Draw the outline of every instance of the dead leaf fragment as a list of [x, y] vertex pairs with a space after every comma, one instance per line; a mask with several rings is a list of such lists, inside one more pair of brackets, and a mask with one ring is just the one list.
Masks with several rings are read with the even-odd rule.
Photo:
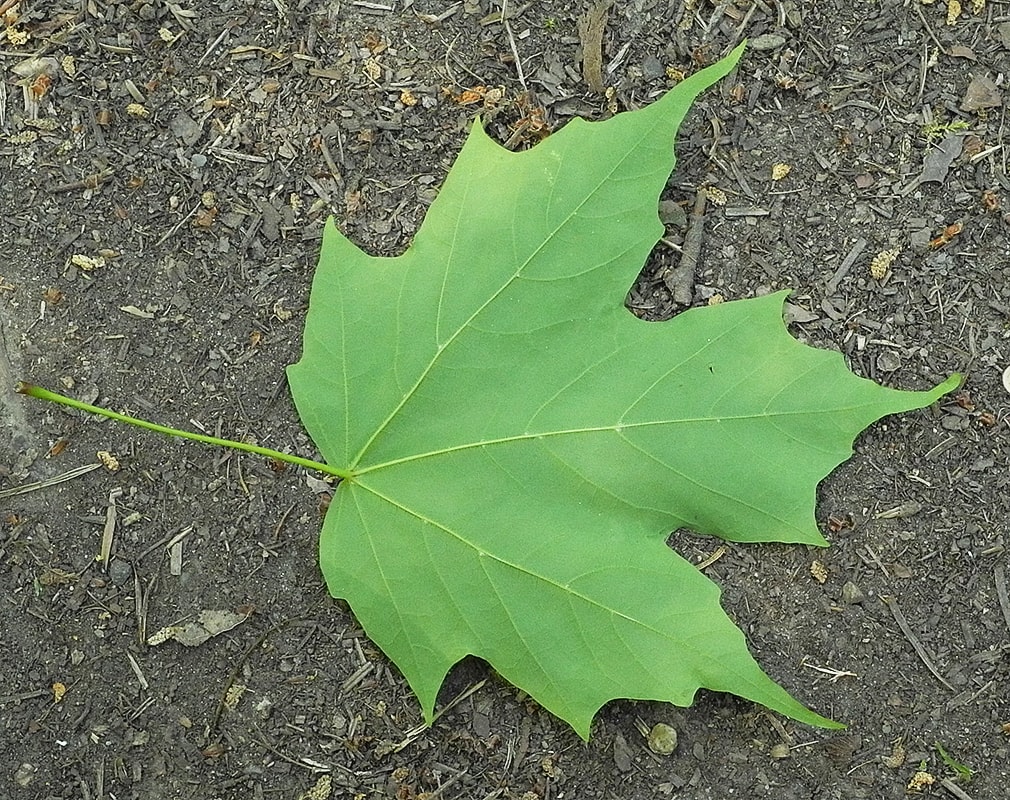
[[1002, 106], [1002, 97], [995, 83], [986, 75], [980, 74], [973, 76], [968, 86], [960, 107], [963, 111], [976, 112], [984, 109]]
[[961, 154], [964, 143], [964, 136], [956, 133], [949, 133], [936, 147], [929, 147], [923, 161], [923, 169], [919, 178], [920, 183], [930, 182], [943, 183], [954, 160]]
[[963, 231], [963, 223], [956, 222], [945, 227], [941, 233], [936, 237], [929, 241], [929, 249], [938, 249], [946, 245]]
[[726, 205], [728, 201], [728, 195], [721, 189], [714, 186], [706, 186], [704, 190], [708, 200], [715, 206], [722, 207]]
[[919, 513], [922, 509], [922, 505], [915, 501], [905, 501], [891, 508], [874, 514], [874, 519], [899, 519], [911, 517]]
[[59, 63], [55, 58], [49, 57], [32, 57], [23, 60], [14, 65], [11, 69], [14, 74], [21, 78], [29, 79], [33, 79], [40, 74], [45, 74], [51, 77], [55, 76], [59, 68]]
[[770, 756], [775, 759], [782, 759], [790, 757], [790, 749], [788, 745], [784, 743], [777, 743], [770, 748], [769, 753]]
[[962, 45], [953, 45], [947, 51], [948, 55], [954, 57], [965, 58], [972, 61], [976, 61], [977, 59], [972, 49]]
[[250, 613], [239, 613], [229, 610], [206, 610], [199, 613], [197, 621], [184, 624], [164, 627], [148, 638], [147, 644], [152, 647], [170, 640], [174, 640], [187, 647], [197, 646], [222, 633], [233, 629], [250, 617], [251, 609], [246, 609]]
[[365, 61], [363, 68], [364, 75], [373, 81], [377, 82], [380, 78], [382, 74], [382, 68], [378, 61], [374, 58], [370, 58]]
[[829, 576], [828, 568], [819, 560], [815, 560], [811, 563], [810, 572], [813, 578], [820, 584], [824, 584]]

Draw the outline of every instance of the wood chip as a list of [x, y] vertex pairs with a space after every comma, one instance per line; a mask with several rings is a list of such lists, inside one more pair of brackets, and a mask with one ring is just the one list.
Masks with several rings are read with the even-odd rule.
[[611, 2], [596, 2], [590, 8], [579, 20], [578, 27], [582, 50], [582, 67], [583, 77], [586, 83], [593, 92], [604, 95], [606, 87], [603, 82], [602, 73], [602, 45], [603, 35]]

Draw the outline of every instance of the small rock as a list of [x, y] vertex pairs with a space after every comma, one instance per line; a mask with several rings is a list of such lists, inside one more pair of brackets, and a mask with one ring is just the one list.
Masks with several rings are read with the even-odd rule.
[[122, 586], [132, 578], [132, 568], [130, 564], [122, 559], [117, 558], [111, 561], [108, 568], [108, 574], [111, 581], [117, 586]]
[[1000, 93], [995, 83], [987, 75], [975, 75], [970, 82], [960, 107], [965, 111], [972, 112], [1002, 106], [1002, 99]]
[[659, 215], [663, 224], [683, 229], [687, 224], [686, 212], [680, 204], [672, 200], [661, 200], [659, 203]]
[[878, 355], [877, 360], [877, 366], [880, 371], [885, 372], [893, 372], [899, 369], [902, 365], [900, 357], [892, 351], [886, 350]]
[[1004, 49], [1010, 50], [1010, 21], [1000, 23], [997, 27], [997, 29], [1001, 44]]
[[26, 788], [33, 780], [37, 771], [37, 767], [30, 763], [25, 762], [21, 764], [16, 771], [14, 778], [17, 785], [22, 788]]
[[783, 46], [787, 40], [783, 35], [769, 33], [760, 35], [749, 41], [749, 44], [752, 49], [757, 51], [778, 49]]
[[779, 743], [771, 746], [769, 753], [772, 758], [779, 759], [788, 758], [790, 755], [790, 751], [789, 746], [783, 743]]
[[619, 732], [615, 735], [614, 746], [614, 759], [616, 767], [622, 772], [627, 772], [631, 770], [632, 766], [632, 751], [623, 735]]
[[650, 80], [661, 78], [666, 74], [665, 69], [663, 65], [656, 56], [650, 54], [643, 59], [642, 66], [643, 77]]
[[850, 581], [846, 581], [842, 587], [841, 592], [841, 601], [845, 604], [849, 605], [854, 604], [859, 604], [863, 602], [865, 598], [865, 594], [857, 585]]
[[671, 755], [677, 747], [678, 741], [677, 731], [670, 725], [663, 723], [657, 723], [651, 729], [648, 736], [648, 745], [651, 751], [659, 755]]
[[191, 146], [202, 136], [203, 130], [201, 125], [189, 115], [185, 112], [181, 112], [168, 124], [174, 135], [181, 139], [186, 146]]

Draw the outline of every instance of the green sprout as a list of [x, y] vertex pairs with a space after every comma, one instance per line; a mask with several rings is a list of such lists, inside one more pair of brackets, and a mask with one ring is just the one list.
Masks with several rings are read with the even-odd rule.
[[959, 762], [952, 757], [948, 753], [939, 741], [935, 741], [934, 745], [945, 765], [953, 771], [956, 775], [958, 780], [968, 783], [973, 779], [974, 771], [966, 765]]
[[928, 142], [932, 142], [943, 137], [946, 134], [967, 131], [971, 126], [966, 120], [955, 120], [944, 123], [934, 120], [923, 125], [921, 129], [921, 134]]

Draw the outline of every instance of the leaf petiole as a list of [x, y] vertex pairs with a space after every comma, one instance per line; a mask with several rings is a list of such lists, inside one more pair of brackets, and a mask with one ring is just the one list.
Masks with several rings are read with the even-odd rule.
[[336, 476], [343, 480], [351, 476], [346, 470], [340, 470], [325, 464], [260, 446], [187, 431], [159, 424], [85, 403], [35, 385], [24, 382], [18, 382], [15, 387], [16, 392], [115, 420], [160, 433], [213, 445], [226, 447], [263, 456]]

